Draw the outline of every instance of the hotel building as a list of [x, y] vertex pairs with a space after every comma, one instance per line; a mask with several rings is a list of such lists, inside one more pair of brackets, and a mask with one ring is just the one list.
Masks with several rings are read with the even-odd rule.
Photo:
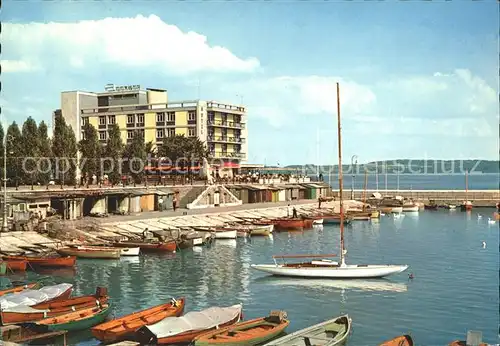
[[107, 85], [104, 92], [65, 91], [61, 93], [61, 108], [55, 111], [54, 115], [60, 112], [66, 121], [74, 129], [77, 142], [83, 139], [83, 126], [88, 123], [93, 125], [98, 131], [99, 140], [103, 143], [107, 141], [109, 125], [118, 124], [121, 132], [121, 136], [124, 143], [131, 141], [136, 131], [140, 131], [143, 135], [145, 142], [151, 142], [157, 147], [161, 146], [164, 138], [182, 134], [187, 137], [197, 137], [206, 144], [210, 154], [210, 160], [219, 165], [219, 174], [233, 175], [233, 169], [238, 169], [241, 163], [247, 161], [247, 119], [245, 107], [221, 103], [214, 101], [193, 100], [169, 102], [166, 90], [148, 88], [143, 90], [139, 85], [129, 86], [121, 86]]

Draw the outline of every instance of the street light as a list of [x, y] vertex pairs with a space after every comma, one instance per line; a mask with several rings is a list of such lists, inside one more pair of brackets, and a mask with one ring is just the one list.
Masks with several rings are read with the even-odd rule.
[[[357, 160], [358, 156], [357, 155], [353, 155], [351, 158], [352, 179], [351, 184], [351, 200], [354, 200], [354, 184], [355, 178], [354, 165], [357, 165]], [[354, 162], [355, 160], [355, 164]]]
[[4, 163], [3, 168], [4, 166], [3, 179], [3, 213], [2, 226], [1, 231], [4, 232], [8, 230], [7, 213], [7, 143], [13, 139], [13, 136], [9, 135], [6, 134], [3, 145], [3, 153]]

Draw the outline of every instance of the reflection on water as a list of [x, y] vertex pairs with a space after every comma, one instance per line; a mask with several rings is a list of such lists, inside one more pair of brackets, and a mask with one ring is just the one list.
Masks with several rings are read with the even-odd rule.
[[[353, 319], [355, 331], [348, 342], [350, 346], [373, 345], [410, 330], [418, 345], [444, 345], [455, 339], [462, 338], [467, 329], [483, 330], [483, 340], [496, 340], [498, 325], [498, 252], [493, 245], [481, 250], [482, 239], [489, 244], [498, 244], [498, 232], [492, 232], [486, 221], [477, 223], [477, 213], [487, 214], [483, 211], [473, 211], [472, 219], [463, 212], [451, 213], [444, 211], [421, 212], [417, 219], [408, 217], [396, 220], [390, 216], [364, 222], [357, 222], [344, 229], [349, 263], [390, 264], [410, 264], [409, 272], [377, 280], [325, 280], [269, 277], [248, 267], [253, 263], [273, 263], [272, 254], [339, 253], [339, 227], [334, 225], [302, 232], [275, 232], [272, 237], [255, 237], [233, 240], [216, 240], [212, 246], [188, 249], [167, 255], [144, 255], [116, 260], [77, 260], [76, 273], [62, 271], [36, 274], [31, 272], [16, 277], [26, 283], [41, 278], [45, 284], [68, 282], [75, 284], [75, 294], [93, 294], [97, 285], [107, 287], [113, 304], [113, 315], [120, 316], [168, 301], [172, 297], [186, 296], [186, 312], [216, 306], [227, 306], [238, 303], [243, 303], [246, 318], [254, 318], [268, 314], [270, 310], [282, 309], [287, 311], [291, 321], [288, 331], [292, 332], [344, 313], [349, 313]], [[86, 333], [71, 336], [69, 344], [94, 345], [98, 344]], [[414, 280], [407, 280], [410, 272], [415, 274]], [[0, 278], [4, 287], [6, 278]]]

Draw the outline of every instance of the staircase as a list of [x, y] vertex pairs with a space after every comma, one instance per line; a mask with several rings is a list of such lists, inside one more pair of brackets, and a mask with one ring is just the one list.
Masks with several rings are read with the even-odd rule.
[[206, 186], [194, 186], [192, 187], [183, 187], [182, 189], [178, 189], [179, 191], [179, 208], [186, 208], [187, 204], [192, 203], [206, 188]]

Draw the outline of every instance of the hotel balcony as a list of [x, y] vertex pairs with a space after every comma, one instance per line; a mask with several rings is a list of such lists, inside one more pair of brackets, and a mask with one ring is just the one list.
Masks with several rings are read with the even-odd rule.
[[209, 154], [210, 154], [212, 158], [218, 158], [237, 159], [245, 159], [246, 156], [245, 153], [238, 152], [234, 152], [214, 151], [210, 151]]
[[210, 142], [232, 143], [244, 143], [247, 141], [245, 140], [247, 139], [243, 138], [224, 136], [214, 136], [209, 135], [207, 138], [207, 141]]
[[245, 123], [228, 121], [217, 120], [213, 120], [209, 119], [208, 121], [208, 125], [211, 126], [222, 127], [229, 128], [244, 129], [246, 125]]

